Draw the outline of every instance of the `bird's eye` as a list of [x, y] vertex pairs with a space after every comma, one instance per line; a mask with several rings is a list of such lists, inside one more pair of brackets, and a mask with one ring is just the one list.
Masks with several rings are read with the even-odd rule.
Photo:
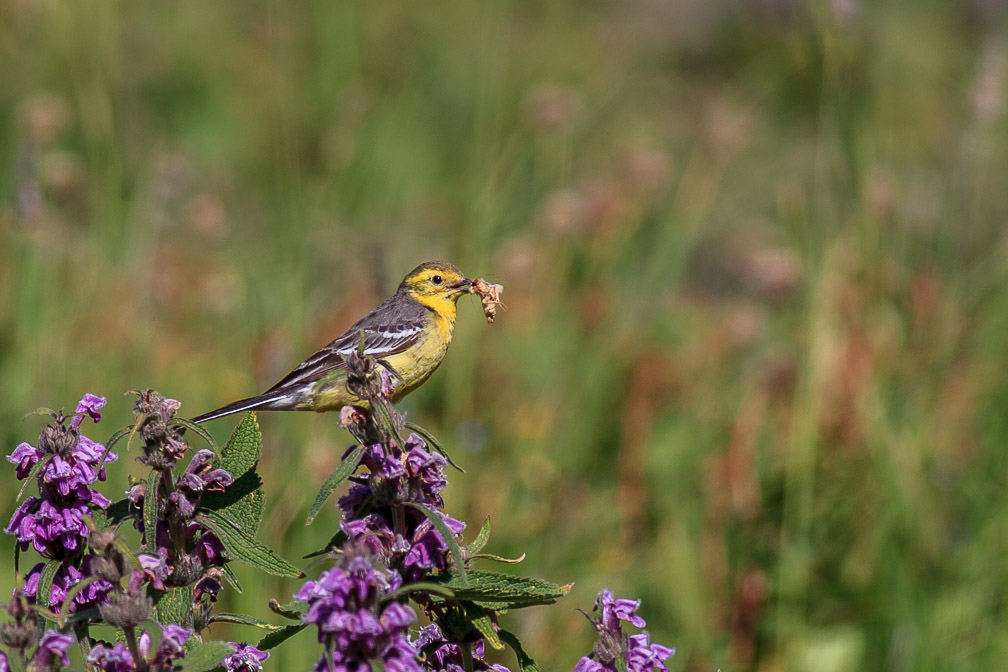
[[436, 274], [431, 277], [431, 280], [434, 284], [439, 285], [443, 282], [443, 279], [441, 275]]

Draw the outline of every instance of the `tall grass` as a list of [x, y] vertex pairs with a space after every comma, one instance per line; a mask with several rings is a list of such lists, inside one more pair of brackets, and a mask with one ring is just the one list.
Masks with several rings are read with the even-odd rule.
[[[528, 553], [528, 571], [576, 585], [566, 604], [586, 608], [600, 586], [640, 597], [654, 638], [677, 646], [674, 670], [995, 670], [1008, 654], [1005, 471], [1008, 347], [1006, 92], [1008, 55], [1002, 3], [702, 3], [443, 2], [438, 8], [400, 3], [70, 3], [24, 0], [0, 7], [0, 438], [6, 452], [38, 431], [21, 413], [40, 405], [69, 405], [87, 390], [110, 396], [109, 427], [129, 420], [125, 390], [151, 386], [179, 399], [190, 415], [264, 388], [382, 298], [415, 262], [438, 256], [504, 284], [509, 311], [488, 329], [475, 306], [463, 305], [455, 343], [441, 371], [403, 404], [412, 418], [439, 431], [467, 472], [452, 479], [448, 507], [472, 521], [493, 517], [495, 553]], [[327, 539], [325, 520], [304, 529], [308, 485], [333, 467], [348, 439], [329, 417], [263, 414], [268, 542], [295, 559]], [[547, 669], [570, 668], [593, 634], [576, 612], [536, 609], [512, 624]], [[246, 612], [294, 592], [292, 584], [245, 581], [246, 594], [227, 598]], [[315, 655], [290, 649], [270, 662], [277, 669], [305, 669]], [[114, 484], [133, 468], [128, 455], [109, 476]]]

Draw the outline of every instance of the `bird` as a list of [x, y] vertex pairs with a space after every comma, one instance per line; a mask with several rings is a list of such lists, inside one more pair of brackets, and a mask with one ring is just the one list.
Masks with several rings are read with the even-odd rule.
[[191, 419], [195, 423], [201, 423], [248, 410], [281, 410], [338, 411], [347, 406], [366, 405], [347, 389], [347, 357], [360, 349], [363, 338], [363, 354], [392, 369], [393, 390], [388, 398], [393, 404], [424, 383], [440, 365], [452, 341], [459, 297], [471, 291], [472, 282], [454, 264], [436, 259], [420, 264], [406, 275], [394, 294], [332, 341], [309, 356], [273, 386], [261, 394], [231, 403]]

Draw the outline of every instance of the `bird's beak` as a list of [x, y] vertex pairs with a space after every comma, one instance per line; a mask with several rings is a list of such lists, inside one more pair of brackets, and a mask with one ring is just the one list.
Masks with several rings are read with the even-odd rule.
[[452, 289], [468, 292], [472, 284], [472, 280], [465, 278], [463, 280], [456, 284], [452, 286]]

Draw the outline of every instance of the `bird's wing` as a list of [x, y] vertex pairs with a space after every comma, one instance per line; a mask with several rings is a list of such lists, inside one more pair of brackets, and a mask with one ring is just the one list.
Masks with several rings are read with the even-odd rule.
[[402, 352], [416, 343], [425, 327], [425, 307], [397, 296], [391, 298], [356, 323], [340, 336], [307, 358], [285, 377], [269, 389], [266, 394], [281, 389], [317, 381], [335, 371], [346, 368], [346, 357], [359, 348], [362, 334], [364, 339], [364, 354], [380, 359]]

